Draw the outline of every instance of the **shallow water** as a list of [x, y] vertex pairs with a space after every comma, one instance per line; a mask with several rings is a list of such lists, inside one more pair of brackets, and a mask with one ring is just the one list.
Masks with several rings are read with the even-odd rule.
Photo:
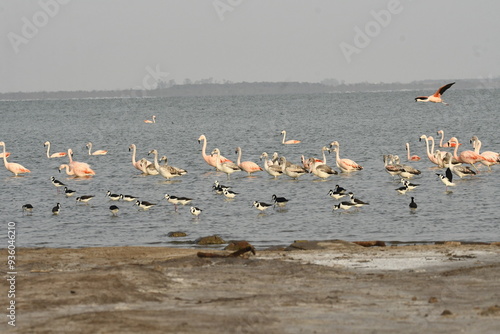
[[[450, 106], [414, 102], [413, 98], [423, 92], [392, 92], [303, 95], [60, 100], [42, 101], [0, 101], [0, 140], [6, 142], [10, 162], [19, 162], [32, 171], [24, 177], [15, 177], [2, 167], [0, 171], [2, 214], [5, 227], [10, 220], [16, 222], [17, 245], [28, 247], [70, 247], [148, 245], [193, 246], [192, 241], [199, 237], [216, 234], [227, 240], [244, 239], [259, 247], [288, 244], [298, 239], [378, 240], [408, 242], [422, 242], [442, 240], [481, 241], [497, 241], [499, 237], [498, 166], [471, 179], [455, 180], [457, 185], [448, 192], [434, 173], [439, 172], [426, 157], [425, 143], [417, 141], [422, 133], [436, 137], [437, 130], [444, 129], [446, 139], [456, 135], [463, 144], [461, 149], [472, 149], [469, 140], [475, 134], [482, 140], [484, 150], [500, 151], [497, 102], [500, 90], [454, 90], [447, 91], [446, 98]], [[236, 160], [235, 147], [241, 146], [244, 159], [262, 164], [259, 157], [262, 152], [278, 152], [294, 163], [300, 163], [300, 155], [321, 157], [321, 148], [335, 140], [340, 142], [340, 155], [354, 160], [365, 167], [363, 171], [335, 176], [323, 181], [307, 174], [294, 181], [284, 175], [275, 180], [264, 171], [248, 178], [244, 172], [234, 173], [230, 179], [207, 165], [201, 157], [201, 145], [196, 141], [202, 133], [208, 138], [208, 153], [218, 146], [224, 156]], [[421, 155], [422, 161], [410, 163], [423, 173], [411, 181], [421, 185], [415, 190], [401, 196], [394, 190], [402, 184], [383, 170], [382, 154], [399, 154], [406, 164], [405, 142], [410, 142], [412, 154]], [[133, 143], [138, 146], [138, 158], [147, 157], [148, 150], [157, 149], [160, 155], [167, 155], [170, 164], [188, 170], [188, 175], [167, 182], [160, 176], [143, 176], [132, 165], [128, 146]], [[48, 139], [52, 144], [52, 152], [74, 149], [74, 160], [90, 163], [97, 175], [89, 179], [72, 178], [57, 172], [58, 164], [67, 163], [68, 158], [46, 159], [43, 144]], [[332, 211], [333, 205], [339, 202], [326, 195], [337, 183], [371, 205], [345, 212]], [[112, 202], [105, 197], [108, 190], [114, 193], [131, 194], [159, 205], [143, 213], [131, 202]], [[162, 199], [165, 193], [193, 198], [192, 204], [204, 210], [198, 219], [193, 218], [187, 205], [175, 212], [173, 206]], [[291, 200], [285, 210], [268, 209], [263, 215], [251, 206], [254, 199], [271, 203], [273, 193]], [[211, 186], [216, 179], [240, 194], [232, 201], [212, 192]], [[78, 194], [67, 198], [50, 183], [51, 175], [65, 183]], [[87, 141], [92, 141], [95, 149], [105, 149], [110, 152], [104, 156], [89, 156], [85, 148]], [[281, 145], [280, 131], [287, 129], [287, 138], [302, 140], [298, 145]], [[97, 195], [88, 205], [76, 204], [75, 197], [88, 194]], [[29, 202], [36, 208], [31, 216], [22, 215], [21, 205]], [[188, 232], [186, 238], [171, 238], [166, 235], [172, 231]], [[409, 210], [410, 196], [414, 196], [419, 207], [414, 213]], [[52, 216], [51, 209], [59, 201], [62, 206], [60, 215]], [[121, 210], [114, 218], [107, 208], [116, 203]], [[335, 155], [327, 155], [327, 163], [336, 169]], [[152, 115], [157, 115], [157, 124], [145, 124], [143, 119], [151, 119]]]

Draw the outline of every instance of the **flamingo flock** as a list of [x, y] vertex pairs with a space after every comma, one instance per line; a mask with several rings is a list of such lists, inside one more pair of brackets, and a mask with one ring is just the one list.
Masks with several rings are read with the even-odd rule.
[[[237, 183], [239, 179], [268, 178], [276, 180], [285, 178], [295, 183], [308, 178], [321, 182], [348, 175], [353, 177], [357, 174], [366, 172], [364, 166], [365, 156], [351, 156], [349, 142], [343, 142], [342, 156], [340, 150], [340, 142], [336, 140], [319, 145], [315, 155], [308, 157], [302, 155], [300, 163], [295, 163], [294, 158], [274, 152], [271, 158], [267, 152], [260, 152], [260, 160], [253, 161], [247, 151], [244, 160], [242, 147], [216, 147], [208, 151], [208, 141], [206, 135], [202, 134], [197, 139], [201, 156], [193, 159], [197, 163], [205, 163], [211, 172], [225, 174], [227, 179]], [[482, 173], [479, 165], [484, 165], [490, 172], [500, 161], [500, 153], [492, 151], [481, 151], [482, 142], [475, 135], [468, 142], [472, 145], [472, 149], [462, 148], [469, 144], [460, 143], [455, 136], [447, 140], [443, 130], [438, 130], [439, 142], [438, 151], [433, 136], [423, 134], [419, 137], [419, 141], [425, 140], [425, 152], [433, 168], [444, 169], [444, 172], [434, 173], [444, 185], [447, 193], [450, 187], [459, 188], [462, 178], [476, 178]], [[400, 178], [403, 185], [395, 190], [402, 196], [416, 189], [420, 185], [411, 183], [410, 179], [420, 177], [426, 170], [413, 165], [419, 163], [421, 168], [425, 162], [425, 154], [421, 157], [410, 152], [410, 142], [402, 142], [400, 147], [401, 151], [404, 143], [406, 160], [402, 163], [397, 152], [383, 155], [384, 168], [391, 176]], [[147, 155], [151, 157], [152, 162], [138, 155], [137, 145], [131, 143], [128, 147], [131, 157], [126, 164], [141, 172], [143, 176], [160, 176], [168, 183], [173, 179], [183, 180], [190, 175], [186, 169], [170, 165], [167, 156], [161, 157], [157, 149], [148, 148]], [[51, 143], [47, 141], [43, 144], [47, 148], [44, 153], [48, 159], [68, 157], [68, 162], [59, 164], [59, 171], [76, 178], [91, 178], [97, 174], [88, 163], [74, 160], [71, 147], [66, 152], [50, 153]], [[353, 191], [348, 192], [337, 184], [325, 197], [330, 197], [340, 202], [332, 205], [332, 209], [351, 213], [363, 207], [370, 207], [369, 203], [355, 197]], [[294, 202], [274, 194], [272, 198], [257, 198], [250, 204], [262, 214], [273, 212], [273, 207], [283, 211]], [[158, 203], [140, 200], [134, 196], [117, 193], [112, 195], [108, 190], [107, 196], [108, 200], [133, 202], [142, 212], [154, 208]], [[0, 142], [5, 168], [17, 177], [31, 172], [21, 164], [8, 161], [9, 153], [4, 142]], [[214, 186], [215, 193], [223, 195], [226, 201], [237, 201], [241, 193], [221, 185], [217, 182]], [[176, 213], [181, 211], [177, 205], [183, 206], [201, 199], [165, 194], [165, 199], [174, 205]], [[286, 139], [287, 132], [283, 129], [281, 142], [276, 140], [276, 144], [289, 145], [299, 149], [301, 141]], [[106, 155], [108, 150], [92, 150], [92, 142], [87, 142], [88, 155]], [[188, 211], [197, 219], [203, 216], [203, 209], [193, 206]], [[77, 197], [76, 202], [88, 204], [96, 195], [83, 195]], [[67, 188], [65, 184], [59, 184], [54, 178], [53, 183], [56, 187], [65, 187], [65, 197], [70, 197], [76, 192]], [[236, 163], [222, 155], [221, 148], [226, 152], [236, 153]], [[118, 217], [120, 210], [116, 204], [108, 208], [113, 217]], [[54, 214], [63, 214], [64, 203], [58, 201]], [[410, 208], [416, 211], [415, 196], [411, 198]], [[435, 93], [443, 94], [452, 84], [443, 87]], [[25, 204], [22, 212], [28, 212], [30, 204]], [[412, 144], [413, 152], [419, 148]], [[32, 205], [28, 213], [34, 214]], [[349, 200], [340, 200], [348, 195]], [[428, 101], [435, 102], [430, 96]], [[272, 200], [275, 204], [267, 203]], [[454, 181], [455, 176], [460, 179]]]

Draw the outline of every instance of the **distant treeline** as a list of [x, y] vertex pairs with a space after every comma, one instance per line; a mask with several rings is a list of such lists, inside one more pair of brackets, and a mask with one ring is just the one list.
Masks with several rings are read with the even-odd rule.
[[[217, 83], [207, 83], [174, 85], [150, 90], [140, 90], [136, 89], [122, 90], [90, 91], [22, 92], [0, 93], [0, 100], [54, 99], [106, 98], [134, 98], [157, 97], [193, 96], [218, 96], [243, 95], [303, 94], [327, 93], [350, 92], [375, 91], [422, 90], [429, 94], [442, 85], [455, 80], [430, 80], [416, 81], [409, 83], [369, 83], [365, 82], [350, 84], [340, 83], [333, 78], [319, 83], [289, 82], [265, 82]], [[487, 89], [500, 88], [500, 78], [488, 79], [468, 79], [456, 80], [455, 89]]]

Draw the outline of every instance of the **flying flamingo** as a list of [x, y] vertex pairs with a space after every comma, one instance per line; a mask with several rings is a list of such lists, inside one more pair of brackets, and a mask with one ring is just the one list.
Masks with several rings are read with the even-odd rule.
[[408, 160], [411, 161], [418, 161], [422, 159], [417, 155], [415, 155], [411, 156], [410, 152], [410, 148], [409, 143], [406, 143], [407, 157]]
[[[207, 141], [206, 136], [202, 134], [198, 139], [198, 143], [202, 143], [200, 142], [203, 141], [202, 152], [202, 156], [206, 163], [213, 167], [216, 167], [216, 161], [217, 157], [214, 155], [207, 155], [206, 153]], [[220, 163], [231, 162], [233, 162], [232, 161], [220, 155], [219, 160], [220, 158]]]
[[473, 136], [470, 140], [471, 144], [472, 143], [475, 150], [474, 152], [481, 155], [484, 159], [481, 163], [486, 166], [487, 166], [489, 170], [491, 170], [491, 166], [500, 163], [500, 154], [497, 152], [489, 151], [485, 151], [481, 153], [480, 154], [480, 149], [482, 144], [480, 140], [479, 140], [477, 136]]
[[[453, 157], [457, 160], [462, 163], [466, 163], [472, 165], [473, 168], [478, 172], [477, 168], [474, 164], [483, 160], [485, 160], [481, 155], [469, 150], [463, 151], [462, 151], [458, 157], [457, 153], [459, 146], [460, 145], [456, 145], [454, 150]], [[458, 141], [455, 142], [458, 144]]]
[[246, 172], [250, 175], [255, 172], [262, 171], [263, 169], [255, 163], [251, 161], [245, 161], [241, 162], [241, 158], [242, 152], [241, 147], [237, 147], [236, 152], [234, 152], [238, 154], [237, 163], [236, 163], [242, 170]]
[[[440, 140], [439, 147], [454, 147], [457, 145], [455, 142], [455, 141], [458, 142], [458, 139], [455, 137], [449, 138], [451, 139], [447, 142], [443, 144], [444, 136], [444, 132], [443, 130], [439, 130], [437, 133], [438, 135], [441, 134], [441, 138]], [[459, 145], [461, 145], [461, 144], [457, 144]]]
[[443, 103], [444, 105], [448, 105], [448, 103], [446, 103], [442, 100], [441, 96], [445, 93], [445, 91], [451, 87], [451, 86], [456, 83], [454, 82], [443, 86], [438, 89], [433, 95], [429, 96], [420, 96], [415, 98], [416, 103], [417, 102], [426, 102]]
[[106, 150], [97, 150], [93, 152], [91, 152], [92, 147], [92, 143], [90, 142], [89, 141], [86, 145], [86, 148], [88, 148], [88, 151], [89, 155], [106, 155], [108, 151]]
[[69, 166], [74, 173], [75, 176], [80, 177], [91, 176], [95, 175], [95, 173], [90, 167], [87, 163], [81, 162], [73, 161], [72, 157], [73, 153], [71, 147], [68, 151], [69, 162]]
[[2, 141], [1, 143], [0, 141], [0, 146], [3, 146], [3, 156], [4, 164], [7, 170], [8, 170], [17, 176], [20, 174], [26, 173], [30, 173], [30, 170], [21, 165], [17, 163], [11, 163], [7, 162], [6, 156], [7, 156], [5, 147], [5, 143]]
[[221, 162], [220, 149], [216, 148], [212, 151], [212, 155], [216, 156], [215, 162], [216, 160], [216, 166], [217, 170], [221, 171], [227, 174], [227, 178], [229, 179], [231, 174], [238, 171], [241, 171], [241, 168], [232, 162]]
[[[135, 144], [131, 144], [129, 147], [129, 151], [133, 150], [132, 151], [132, 165], [137, 169], [144, 172], [141, 166], [141, 161], [136, 161], [136, 146]], [[148, 166], [152, 164], [152, 162], [145, 160], [147, 161], [146, 165]]]
[[290, 140], [286, 141], [286, 132], [287, 131], [283, 130], [281, 131], [281, 135], [283, 135], [282, 142], [282, 144], [287, 144], [285, 145], [293, 144], [297, 144], [301, 142], [300, 140]]
[[47, 141], [44, 143], [44, 147], [47, 146], [47, 153], [46, 151], [47, 158], [52, 158], [63, 157], [67, 155], [67, 153], [65, 152], [59, 152], [51, 154], [49, 153], [50, 151], [50, 145], [51, 145], [49, 141]]
[[354, 161], [350, 159], [345, 159], [347, 158], [341, 159], [339, 156], [339, 144], [337, 141], [333, 141], [335, 142], [330, 143], [330, 147], [335, 153], [336, 151], [336, 161], [337, 167], [341, 169], [342, 172], [348, 173], [354, 171], [361, 170], [364, 168], [358, 164]]
[[156, 123], [156, 117], [154, 114], [152, 117], [152, 120], [144, 120], [145, 123]]

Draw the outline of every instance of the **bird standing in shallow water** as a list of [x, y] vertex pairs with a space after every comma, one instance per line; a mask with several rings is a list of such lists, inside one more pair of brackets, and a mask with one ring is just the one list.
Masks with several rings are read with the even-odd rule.
[[55, 205], [52, 209], [52, 214], [54, 215], [58, 215], [60, 212], [60, 207], [61, 207], [60, 203], [57, 203], [56, 206]]
[[446, 186], [446, 191], [448, 191], [448, 186], [455, 186], [455, 183], [452, 182], [453, 176], [452, 172], [451, 172], [450, 168], [447, 168], [444, 175], [437, 173], [436, 174]]
[[109, 208], [113, 216], [117, 216], [118, 210], [119, 212], [119, 207], [115, 205], [111, 205]]
[[265, 202], [254, 201], [253, 204], [254, 207], [260, 211], [263, 211], [267, 209], [272, 206], [273, 206], [272, 204], [264, 203]]
[[409, 208], [413, 210], [417, 209], [417, 205], [414, 201], [414, 197], [411, 197], [411, 203], [409, 204]]
[[29, 215], [31, 215], [33, 210], [33, 206], [32, 205], [28, 203], [28, 204], [23, 205], [22, 207], [23, 213], [25, 212]]
[[202, 212], [204, 210], [197, 208], [199, 207], [190, 207], [190, 213], [196, 217], [198, 218], [198, 217]]

